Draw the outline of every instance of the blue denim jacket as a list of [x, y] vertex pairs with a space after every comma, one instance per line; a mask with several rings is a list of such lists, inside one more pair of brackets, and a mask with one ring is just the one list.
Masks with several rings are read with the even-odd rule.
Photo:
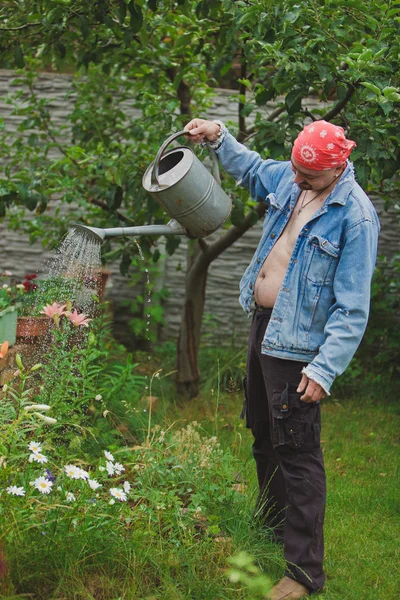
[[[262, 353], [276, 357], [307, 362], [306, 375], [321, 385], [328, 394], [335, 377], [344, 371], [352, 358], [364, 334], [369, 312], [371, 280], [376, 260], [379, 222], [376, 212], [370, 200], [355, 180], [352, 163], [348, 162], [347, 167], [336, 185], [321, 207], [299, 233], [262, 344]], [[262, 160], [257, 153], [246, 148], [225, 130], [221, 144], [216, 151], [224, 169], [236, 179], [237, 184], [249, 189], [253, 200], [266, 201], [267, 207], [262, 236], [256, 251], [240, 282], [240, 302], [244, 310], [250, 315], [255, 282], [263, 263], [288, 222], [301, 190], [293, 181], [294, 175], [289, 161]]]

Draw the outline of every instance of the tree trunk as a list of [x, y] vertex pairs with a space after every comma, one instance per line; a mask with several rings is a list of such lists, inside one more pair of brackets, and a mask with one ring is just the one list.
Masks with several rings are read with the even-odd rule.
[[187, 263], [187, 270], [185, 280], [185, 293], [183, 310], [177, 346], [176, 369], [176, 386], [178, 393], [188, 398], [194, 398], [198, 393], [199, 377], [198, 356], [200, 341], [200, 334], [204, 308], [206, 284], [208, 272], [208, 265], [204, 258], [200, 245], [196, 243], [189, 243]]

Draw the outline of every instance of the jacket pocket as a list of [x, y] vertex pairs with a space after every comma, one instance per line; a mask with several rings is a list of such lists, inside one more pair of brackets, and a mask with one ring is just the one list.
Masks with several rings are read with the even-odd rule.
[[309, 253], [309, 258], [307, 262], [305, 275], [308, 280], [315, 284], [321, 285], [332, 282], [340, 254], [340, 248], [332, 243], [324, 237], [317, 235], [312, 235], [309, 239], [309, 245], [308, 249]]

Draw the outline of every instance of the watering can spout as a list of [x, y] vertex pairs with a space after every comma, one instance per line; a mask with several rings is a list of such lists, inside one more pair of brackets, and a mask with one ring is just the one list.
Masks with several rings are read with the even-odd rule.
[[187, 235], [187, 231], [175, 219], [171, 219], [166, 225], [148, 225], [133, 227], [129, 227], [107, 228], [103, 229], [99, 228], [91, 227], [79, 224], [74, 224], [73, 227], [87, 238], [98, 243], [102, 243], [106, 238], [115, 237], [137, 237], [143, 235]]

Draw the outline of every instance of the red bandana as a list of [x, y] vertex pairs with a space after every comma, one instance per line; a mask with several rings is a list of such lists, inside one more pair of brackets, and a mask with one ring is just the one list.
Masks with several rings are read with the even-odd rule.
[[311, 169], [320, 170], [325, 170], [333, 168], [344, 163], [350, 155], [352, 150], [356, 145], [355, 141], [347, 140], [345, 137], [343, 128], [332, 124], [323, 120], [319, 120], [305, 127], [296, 139], [293, 146], [292, 155], [295, 160], [300, 164]]

